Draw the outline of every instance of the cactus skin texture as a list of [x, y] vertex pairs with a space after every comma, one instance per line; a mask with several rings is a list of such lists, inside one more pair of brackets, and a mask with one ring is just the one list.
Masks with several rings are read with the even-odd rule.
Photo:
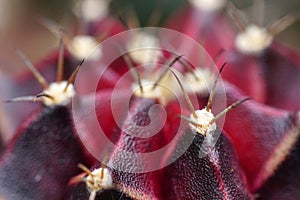
[[8, 199], [63, 199], [67, 189], [67, 185], [70, 178], [81, 171], [77, 167], [77, 163], [81, 162], [88, 165], [89, 159], [73, 128], [72, 121], [70, 117], [70, 113], [66, 107], [58, 106], [53, 107], [43, 107], [39, 113], [33, 116], [31, 121], [26, 123], [26, 127], [21, 128], [4, 154], [0, 164], [0, 175], [1, 185], [0, 194]]

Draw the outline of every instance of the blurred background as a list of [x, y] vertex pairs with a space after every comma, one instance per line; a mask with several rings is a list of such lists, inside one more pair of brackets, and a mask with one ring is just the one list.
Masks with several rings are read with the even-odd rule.
[[[53, 20], [64, 27], [67, 33], [71, 33], [74, 28], [74, 23], [78, 17], [74, 12], [79, 1], [77, 0], [21, 0], [0, 0], [0, 70], [5, 71], [13, 72], [23, 66], [22, 62], [18, 58], [12, 50], [13, 47], [18, 47], [24, 52], [32, 62], [35, 62], [54, 49], [58, 47], [58, 39], [36, 19], [43, 17]], [[160, 25], [174, 13], [183, 9], [190, 3], [186, 0], [114, 0], [110, 1], [106, 0], [95, 0], [103, 3], [102, 10], [95, 12], [109, 12], [116, 15], [128, 12], [133, 9], [138, 17], [140, 26], [145, 26], [153, 12], [159, 10], [161, 14], [157, 24]], [[284, 1], [280, 0], [266, 0], [266, 23], [273, 21], [286, 14], [293, 13], [300, 13], [300, 0], [294, 0]], [[279, 40], [300, 51], [300, 23], [297, 22], [278, 35], [275, 39]], [[233, 3], [240, 9], [251, 14], [253, 2], [252, 0], [234, 0]]]
[[[167, 22], [171, 23], [174, 28], [185, 25], [180, 23], [181, 14], [189, 12], [191, 5], [189, 0], [79, 0], [4, 0], [0, 0], [0, 100], [10, 97], [29, 95], [28, 88], [32, 92], [33, 87], [27, 88], [22, 83], [16, 83], [19, 79], [20, 72], [27, 70], [20, 58], [17, 55], [14, 49], [17, 48], [24, 52], [29, 60], [33, 63], [35, 63], [44, 58], [58, 48], [59, 42], [58, 35], [50, 31], [40, 19], [49, 20], [61, 26], [67, 35], [71, 37], [77, 34], [79, 29], [88, 21], [89, 25], [94, 23], [100, 26], [102, 33], [109, 29], [109, 25], [102, 25], [102, 21], [98, 19], [112, 18], [112, 23], [121, 26], [120, 20], [125, 25], [132, 25], [128, 28], [134, 27], [153, 26], [165, 26]], [[14, 119], [19, 116], [18, 112], [21, 108], [24, 113], [31, 113], [30, 108], [38, 104], [4, 104], [0, 101], [0, 152], [1, 150], [1, 135], [6, 132], [7, 136], [2, 138], [4, 141], [8, 141], [15, 131], [17, 126], [13, 123], [9, 123], [9, 119]], [[292, 14], [300, 17], [300, 0], [294, 0], [284, 1], [280, 0], [265, 0], [265, 11], [264, 24], [267, 25], [288, 14]], [[276, 40], [284, 43], [300, 53], [300, 19], [293, 24], [276, 36]], [[264, 0], [232, 0], [232, 2], [246, 16], [249, 22], [255, 21], [253, 11], [253, 1], [260, 2]], [[19, 124], [23, 117], [28, 115], [23, 115], [19, 120]], [[220, 2], [224, 0], [210, 0]], [[133, 24], [126, 24], [130, 21]], [[120, 29], [113, 34], [124, 29]], [[32, 83], [38, 86], [36, 82]], [[225, 32], [220, 34], [226, 35]], [[83, 19], [85, 14], [85, 22]]]

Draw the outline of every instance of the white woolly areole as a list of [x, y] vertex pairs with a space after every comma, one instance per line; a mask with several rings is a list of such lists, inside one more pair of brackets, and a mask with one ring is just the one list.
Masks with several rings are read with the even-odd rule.
[[242, 32], [238, 34], [235, 41], [235, 45], [238, 50], [243, 53], [248, 54], [259, 54], [264, 50], [270, 46], [273, 40], [273, 36], [264, 28], [256, 25], [250, 25], [246, 27], [245, 31]]
[[130, 39], [128, 43], [127, 48], [130, 52], [130, 55], [133, 60], [134, 61], [140, 64], [155, 63], [159, 58], [162, 54], [161, 50], [159, 50], [160, 46], [160, 43], [158, 38], [150, 34], [143, 32], [138, 32]]
[[112, 178], [110, 171], [106, 168], [102, 168], [102, 167], [93, 171], [92, 172], [93, 177], [92, 175], [87, 176], [86, 181], [87, 186], [91, 189], [94, 190], [98, 191], [104, 189], [109, 189], [113, 187], [113, 183]]
[[[74, 57], [75, 57], [79, 60], [86, 59], [90, 60], [94, 60], [99, 59], [100, 56], [101, 58], [102, 53], [102, 49], [99, 47], [95, 48], [98, 44], [97, 40], [94, 37], [85, 35], [78, 35], [73, 38], [71, 42], [71, 48], [70, 50]], [[92, 51], [93, 49], [93, 53]]]
[[[176, 98], [177, 95], [181, 93], [181, 92], [180, 88], [178, 84], [171, 73], [169, 72], [164, 76], [156, 86], [154, 90], [153, 87], [158, 78], [161, 74], [163, 72], [159, 71], [155, 73], [152, 73], [150, 77], [146, 79], [141, 79], [141, 83], [143, 90], [143, 94], [138, 83], [134, 83], [132, 86], [132, 90], [135, 96], [145, 98], [159, 99], [157, 100], [163, 105], [167, 105], [168, 102], [173, 99]], [[179, 74], [179, 73], [176, 69], [172, 69], [174, 73]]]
[[198, 92], [203, 93], [201, 92], [207, 91], [207, 87], [208, 87], [213, 84], [215, 80], [215, 76], [213, 72], [210, 69], [198, 68], [192, 72], [189, 72], [185, 74], [185, 78], [184, 82], [190, 86], [187, 88], [187, 92]]
[[82, 1], [78, 1], [78, 2], [75, 6], [74, 10], [76, 15], [83, 18], [83, 20], [89, 21], [93, 21], [101, 19], [107, 15], [109, 13], [108, 8], [109, 1], [107, 0], [86, 0]]
[[75, 90], [73, 84], [69, 84], [66, 91], [64, 93], [64, 90], [67, 84], [67, 81], [64, 81], [60, 82], [54, 82], [50, 84], [48, 89], [47, 89], [42, 92], [52, 97], [54, 98], [42, 97], [42, 99], [43, 103], [47, 106], [58, 105], [67, 105], [71, 100], [71, 99], [75, 94]]
[[225, 7], [226, 1], [227, 0], [190, 0], [190, 2], [192, 5], [198, 9], [206, 11], [210, 11], [210, 12], [219, 10]]
[[157, 85], [155, 89], [152, 89], [154, 84], [154, 82], [149, 80], [144, 79], [142, 80], [141, 81], [142, 86], [143, 90], [143, 94], [138, 83], [134, 83], [132, 86], [132, 89], [135, 95], [139, 97], [150, 98], [155, 98], [159, 99], [164, 96], [164, 92], [161, 85]]
[[210, 124], [210, 121], [214, 119], [214, 115], [210, 112], [206, 111], [206, 108], [203, 108], [205, 109], [195, 111], [197, 116], [197, 118], [194, 118], [193, 114], [190, 115], [190, 119], [198, 124], [196, 127], [196, 125], [191, 123], [189, 124], [191, 129], [196, 132], [200, 134], [205, 136], [210, 133], [213, 133], [216, 129], [216, 123]]

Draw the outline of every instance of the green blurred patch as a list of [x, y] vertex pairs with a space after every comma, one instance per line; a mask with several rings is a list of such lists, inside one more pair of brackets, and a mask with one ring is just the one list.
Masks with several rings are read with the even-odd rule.
[[139, 25], [142, 27], [148, 26], [151, 19], [157, 18], [158, 19], [154, 25], [157, 26], [161, 26], [168, 17], [174, 12], [178, 9], [186, 5], [187, 1], [188, 0], [132, 0], [112, 0], [112, 1], [110, 5], [111, 12], [115, 14], [124, 18], [124, 16], [127, 17], [130, 12], [134, 11], [139, 22]]

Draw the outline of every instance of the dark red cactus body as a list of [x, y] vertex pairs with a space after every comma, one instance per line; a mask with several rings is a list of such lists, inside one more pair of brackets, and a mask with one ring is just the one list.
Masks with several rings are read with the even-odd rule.
[[44, 107], [39, 114], [33, 117], [31, 121], [26, 122], [24, 126], [15, 137], [2, 158], [0, 165], [0, 194], [9, 199], [63, 199], [66, 192], [68, 180], [81, 171], [77, 167], [77, 163], [85, 163], [87, 166], [91, 160], [79, 141], [73, 126], [73, 122], [70, 116], [70, 113], [66, 107], [56, 106], [54, 107]]
[[[296, 115], [287, 111], [273, 108], [253, 101], [249, 101], [241, 105], [233, 112], [229, 112], [226, 116], [224, 128], [224, 132], [229, 138], [236, 150], [240, 163], [246, 174], [251, 190], [255, 190], [260, 187], [263, 181], [258, 175], [268, 161], [271, 157], [276, 148], [286, 137], [290, 137], [292, 131], [297, 125], [297, 119]], [[228, 105], [240, 99], [244, 97], [234, 86], [226, 84], [227, 98]], [[248, 118], [245, 120], [245, 115]]]
[[[122, 108], [118, 109], [124, 116], [122, 127], [113, 127], [108, 128], [110, 118], [106, 119], [102, 118], [103, 114], [108, 115], [106, 112], [107, 108], [111, 109], [111, 107], [106, 106], [106, 108], [101, 109], [97, 105], [99, 123], [103, 125], [102, 128], [110, 133], [109, 139], [116, 145], [111, 154], [109, 152], [105, 157], [109, 159], [107, 168], [111, 171], [116, 190], [103, 190], [98, 192], [96, 199], [98, 199], [109, 192], [114, 191], [115, 194], [123, 197], [120, 199], [129, 199], [130, 196], [133, 199], [160, 199], [160, 192], [161, 187], [159, 177], [161, 171], [150, 171], [151, 166], [158, 168], [163, 157], [161, 153], [161, 158], [157, 157], [150, 159], [142, 159], [142, 154], [151, 152], [157, 150], [167, 144], [175, 133], [178, 127], [165, 127], [154, 136], [149, 136], [152, 134], [153, 128], [147, 129], [154, 117], [156, 122], [160, 119], [159, 113], [155, 110], [150, 114], [151, 107], [158, 103], [157, 100], [144, 98], [133, 97], [129, 105], [130, 109], [129, 111]], [[81, 195], [89, 196], [90, 193], [85, 185], [80, 184], [70, 188], [70, 193], [71, 199]], [[172, 123], [180, 119], [176, 116], [175, 118], [171, 118]], [[94, 167], [95, 168], [103, 167], [100, 163]], [[135, 154], [129, 157], [126, 152]], [[100, 147], [98, 146], [97, 152], [101, 153]], [[120, 101], [125, 97], [119, 95]], [[178, 111], [175, 109], [168, 112], [173, 114], [172, 111]], [[116, 140], [115, 136], [119, 136], [118, 140]], [[98, 93], [104, 94], [104, 91], [102, 91]], [[76, 190], [83, 191], [82, 194]], [[102, 99], [102, 103], [107, 102]], [[140, 136], [144, 136], [146, 138], [140, 138]], [[101, 100], [101, 97], [96, 99]], [[102, 151], [107, 151], [103, 148]], [[107, 94], [110, 95], [109, 91]]]
[[222, 78], [235, 85], [241, 89], [244, 93], [252, 98], [257, 101], [262, 103], [266, 102], [266, 83], [263, 77], [263, 69], [259, 66], [258, 61], [259, 63], [259, 58], [254, 56], [249, 56], [238, 52], [234, 50], [232, 51], [224, 52], [224, 59], [220, 59], [219, 63], [227, 62], [227, 68], [222, 74]]
[[[192, 143], [183, 155], [173, 163], [165, 168], [162, 187], [164, 195], [162, 199], [240, 199], [253, 199], [248, 190], [247, 191], [246, 180], [240, 168], [233, 149], [227, 138], [222, 133], [213, 148], [209, 149], [207, 155], [204, 157], [200, 157], [200, 152], [204, 150], [201, 147], [205, 137], [201, 135], [196, 135]], [[179, 140], [179, 146], [186, 141], [186, 137], [190, 137], [186, 135]], [[195, 134], [189, 130], [186, 134]]]
[[229, 70], [224, 70], [223, 78], [239, 87], [245, 93], [257, 101], [275, 107], [293, 111], [300, 108], [300, 102], [298, 93], [299, 89], [300, 65], [299, 55], [294, 51], [279, 43], [274, 42], [272, 46], [264, 51], [261, 55], [246, 55], [235, 51], [225, 52], [222, 61], [227, 61]]
[[[84, 182], [81, 182], [75, 185], [69, 186], [68, 192], [68, 196], [64, 199], [71, 200], [85, 200], [89, 199], [90, 195], [90, 191], [89, 190]], [[96, 197], [95, 200], [104, 200], [102, 199], [109, 200], [131, 200], [131, 198], [127, 196], [126, 195], [126, 194], [116, 190], [112, 189], [108, 190], [103, 190], [98, 192]]]
[[[230, 12], [234, 9], [229, 1], [226, 8], [218, 7], [214, 10], [201, 10], [190, 1], [182, 10], [174, 15], [166, 26], [185, 34], [200, 43], [206, 51], [201, 51], [197, 45], [193, 46], [184, 39], [174, 37], [159, 30], [153, 36], [158, 42], [151, 49], [156, 49], [159, 56], [150, 55], [153, 59], [136, 59], [150, 56], [146, 54], [135, 54], [127, 51], [146, 50], [148, 46], [129, 47], [137, 41], [134, 35], [117, 38], [117, 34], [125, 30], [121, 22], [109, 14], [97, 21], [92, 21], [82, 18], [85, 27], [80, 27], [79, 23], [73, 26], [79, 30], [73, 36], [84, 36], [92, 41], [91, 47], [105, 38], [110, 39], [98, 46], [99, 54], [97, 58], [87, 57], [75, 81], [76, 95], [73, 99], [72, 110], [62, 106], [44, 107], [32, 116], [28, 115], [39, 106], [33, 103], [0, 105], [0, 117], [4, 116], [10, 124], [5, 128], [0, 127], [0, 133], [4, 135], [5, 144], [11, 131], [27, 118], [0, 159], [0, 196], [9, 199], [88, 199], [92, 191], [98, 191], [95, 199], [223, 199], [252, 199], [257, 195], [260, 200], [277, 199], [300, 199], [299, 141], [300, 77], [300, 57], [298, 53], [272, 39], [278, 33], [273, 33], [270, 27], [263, 29], [261, 22], [258, 31], [270, 31], [270, 43], [262, 37], [263, 42], [257, 52], [250, 49], [245, 51], [236, 42], [237, 36], [225, 15], [225, 9]], [[215, 146], [208, 149], [202, 149], [203, 142], [207, 136], [193, 133], [189, 125], [203, 125], [188, 118], [193, 110], [207, 105], [208, 90], [204, 87], [213, 85], [214, 74], [201, 69], [198, 70], [206, 79], [203, 88], [193, 87], [201, 84], [201, 80], [194, 81], [190, 79], [190, 75], [198, 76], [195, 68], [213, 69], [215, 65], [206, 53], [215, 59], [223, 49], [221, 59], [217, 59], [217, 66], [227, 65], [221, 75], [224, 80], [225, 90], [218, 83], [211, 110], [215, 116], [218, 109], [219, 97], [226, 94], [228, 106], [249, 95], [253, 100], [240, 105], [221, 119], [217, 119], [219, 136]], [[38, 85], [31, 74], [22, 72], [5, 80], [1, 75], [0, 96], [4, 99], [27, 95], [36, 95], [48, 89]], [[67, 49], [64, 54], [64, 79], [67, 79], [81, 60], [86, 49], [93, 49], [88, 45], [83, 47], [85, 51], [76, 52], [71, 38], [65, 42]], [[91, 170], [102, 167], [109, 170], [113, 184], [103, 189], [88, 188], [89, 169], [81, 167], [80, 162]], [[58, 57], [57, 50], [37, 64], [37, 69], [50, 83], [55, 76]], [[180, 88], [173, 76], [160, 77], [161, 66], [169, 63], [174, 55], [175, 61], [168, 66], [179, 81], [195, 84], [189, 88], [184, 85]], [[136, 26], [133, 19], [134, 13], [124, 14], [122, 10], [117, 15], [131, 27]], [[148, 87], [153, 80], [171, 90], [172, 96], [163, 90], [157, 91]], [[190, 97], [196, 97], [189, 109], [184, 107], [188, 101], [181, 88], [186, 89]], [[82, 174], [81, 168], [87, 175], [71, 186], [72, 180]], [[161, 152], [155, 157], [146, 157], [150, 153]], [[202, 158], [198, 156], [205, 150], [208, 154]], [[146, 37], [142, 42], [147, 43], [152, 40]], [[186, 122], [177, 115], [185, 115]], [[92, 83], [98, 83], [95, 88], [91, 88]], [[132, 97], [127, 106], [128, 95]], [[246, 30], [241, 20], [239, 25]], [[127, 57], [133, 62], [130, 67]], [[93, 158], [86, 152], [85, 148], [92, 154]], [[153, 22], [164, 21], [155, 18]], [[201, 92], [192, 93], [195, 88]], [[163, 114], [157, 106], [163, 107]], [[219, 125], [224, 118], [224, 126]], [[159, 8], [154, 17], [160, 14]], [[246, 42], [251, 44], [255, 39]], [[2, 146], [0, 139], [0, 155]]]
[[[99, 85], [98, 83], [97, 89], [98, 91], [104, 89], [113, 89], [122, 76], [123, 75], [128, 72], [129, 68], [123, 57], [121, 57], [123, 56], [119, 57], [111, 63], [110, 64], [109, 66], [103, 66], [103, 68], [106, 67], [101, 77], [98, 81]], [[124, 89], [127, 88], [131, 87], [132, 81], [127, 79], [122, 82], [122, 86], [124, 86]], [[133, 67], [134, 67], [137, 65], [134, 63], [132, 63]]]
[[[73, 110], [75, 114], [73, 115], [80, 138], [83, 142], [87, 149], [89, 151], [96, 157], [102, 155], [110, 145], [105, 142], [109, 140], [112, 144], [116, 144], [119, 139], [121, 130], [116, 123], [116, 119], [122, 120], [124, 112], [123, 100], [128, 94], [129, 90], [125, 90], [117, 94], [119, 98], [118, 98], [114, 107], [111, 106], [112, 96], [113, 91], [109, 89], [105, 90], [99, 91], [94, 95], [86, 95], [76, 100], [73, 104]], [[119, 114], [115, 116], [113, 113], [112, 109], [118, 110]], [[95, 102], [95, 106], [89, 106], [94, 104], [92, 103]], [[93, 118], [93, 113], [95, 113], [95, 118]], [[101, 129], [98, 128], [99, 125]]]
[[111, 16], [109, 16], [102, 19], [99, 21], [97, 21], [89, 23], [88, 32], [91, 35], [95, 37], [103, 35], [106, 36], [112, 36], [122, 32], [126, 30], [121, 22], [115, 18]]
[[[222, 66], [224, 62], [228, 63], [227, 69], [222, 75], [224, 79], [232, 83], [241, 89], [249, 96], [259, 102], [275, 107], [293, 111], [300, 108], [298, 91], [299, 91], [300, 64], [299, 57], [299, 53], [284, 45], [279, 42], [275, 41], [259, 53], [245, 53], [238, 51], [235, 44], [237, 35], [231, 25], [226, 18], [225, 13], [221, 10], [210, 12], [192, 7], [186, 7], [174, 16], [177, 20], [171, 20], [169, 27], [179, 31], [191, 37], [201, 43], [210, 56], [215, 57], [222, 50], [224, 50], [224, 55], [222, 59], [218, 60], [218, 66]], [[229, 13], [233, 11], [228, 8]], [[239, 21], [237, 18], [233, 20]]]
[[300, 96], [298, 91], [300, 90], [300, 58], [299, 53], [284, 45], [278, 42], [274, 42], [271, 48], [267, 50], [265, 55], [263, 59], [265, 61], [263, 66], [263, 70], [265, 75], [266, 85], [267, 90], [266, 93], [267, 98], [266, 100], [266, 104], [276, 107], [288, 110], [294, 111], [300, 109]]
[[300, 183], [299, 179], [300, 175], [299, 164], [300, 164], [299, 155], [300, 151], [299, 146], [300, 148], [299, 138], [297, 144], [293, 147], [291, 152], [281, 164], [274, 174], [264, 185], [258, 192], [258, 199], [265, 200], [279, 200], [283, 199], [290, 200], [296, 200], [300, 198], [300, 190], [299, 192]]
[[[159, 176], [160, 172], [151, 170], [154, 166], [154, 169], [159, 169], [163, 156], [161, 158], [157, 157], [153, 158], [154, 157], [143, 158], [143, 153], [147, 153], [155, 151], [166, 145], [166, 139], [169, 137], [167, 132], [163, 129], [154, 135], [150, 137], [152, 129], [151, 128], [147, 130], [147, 126], [152, 123], [149, 114], [150, 108], [158, 102], [153, 99], [137, 98], [133, 98], [129, 113], [124, 121], [121, 136], [110, 158], [109, 164], [113, 167], [112, 175], [119, 189], [134, 199], [160, 199], [160, 186], [161, 181]], [[157, 118], [154, 120], [159, 120], [160, 117], [157, 112], [153, 111], [155, 114], [151, 116]], [[169, 133], [170, 135], [174, 134], [171, 129]], [[147, 138], [138, 138], [141, 136], [145, 136]]]
[[[217, 54], [222, 50], [230, 49], [234, 40], [234, 32], [230, 25], [226, 19], [222, 10], [208, 12], [194, 8], [195, 7], [190, 6], [173, 17], [177, 19], [175, 20], [171, 19], [167, 27], [181, 32], [194, 39], [200, 43], [211, 56], [215, 56]], [[186, 51], [189, 52], [188, 48]]]

